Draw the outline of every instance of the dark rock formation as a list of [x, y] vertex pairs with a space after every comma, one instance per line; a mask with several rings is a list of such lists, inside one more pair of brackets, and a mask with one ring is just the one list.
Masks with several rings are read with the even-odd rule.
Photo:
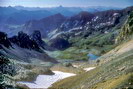
[[11, 44], [8, 39], [7, 36], [8, 35], [2, 32], [0, 32], [0, 49], [2, 44], [3, 46], [7, 47], [11, 46]]
[[25, 33], [21, 32], [19, 32], [17, 36], [14, 36], [10, 38], [10, 41], [15, 44], [23, 48], [31, 49], [38, 50], [40, 49], [38, 45], [35, 41], [31, 40], [29, 36]]
[[42, 39], [40, 31], [36, 30], [31, 34], [30, 39], [37, 43], [37, 45], [43, 48], [45, 48], [43, 47], [47, 44], [43, 41], [42, 40]]

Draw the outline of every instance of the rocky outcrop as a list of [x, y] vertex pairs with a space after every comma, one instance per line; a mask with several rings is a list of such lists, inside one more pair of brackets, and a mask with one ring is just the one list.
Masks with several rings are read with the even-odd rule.
[[6, 47], [10, 47], [11, 46], [11, 42], [10, 44], [8, 37], [7, 39], [7, 34], [6, 34], [2, 32], [0, 32], [0, 49], [2, 45]]
[[46, 48], [44, 46], [47, 44], [43, 41], [42, 40], [41, 34], [40, 31], [37, 30], [35, 31], [30, 35], [30, 39], [37, 43], [37, 45], [43, 48]]
[[[39, 42], [42, 41], [40, 37], [40, 35], [36, 34], [37, 35], [33, 35], [35, 36], [34, 40], [30, 38], [31, 37], [26, 34], [27, 33], [19, 32], [17, 36], [13, 36], [12, 38], [7, 38], [7, 35], [5, 33], [1, 32], [0, 33], [0, 37], [1, 35], [0, 42], [0, 54], [1, 54], [9, 58], [15, 59], [23, 62], [34, 63], [34, 61], [42, 62], [46, 62], [57, 63], [57, 61], [53, 58], [52, 58], [46, 54], [42, 49], [41, 51], [41, 45], [43, 45]], [[38, 30], [37, 32], [39, 33]]]
[[40, 51], [38, 50], [40, 49], [38, 45], [35, 41], [31, 40], [29, 36], [25, 33], [21, 32], [19, 32], [17, 36], [14, 36], [10, 38], [10, 41], [15, 44], [23, 48], [32, 49]]

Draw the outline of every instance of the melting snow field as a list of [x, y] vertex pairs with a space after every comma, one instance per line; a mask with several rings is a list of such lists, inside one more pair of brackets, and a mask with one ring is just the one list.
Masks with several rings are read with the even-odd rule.
[[84, 68], [84, 69], [86, 72], [91, 70], [97, 67], [90, 67], [88, 68]]
[[59, 71], [52, 71], [56, 74], [52, 75], [38, 75], [36, 81], [32, 82], [34, 83], [28, 82], [19, 82], [17, 83], [24, 84], [30, 88], [33, 88], [31, 89], [36, 88], [41, 88], [45, 89], [49, 88], [52, 84], [60, 80], [71, 76], [75, 76], [76, 74], [71, 73], [67, 73]]

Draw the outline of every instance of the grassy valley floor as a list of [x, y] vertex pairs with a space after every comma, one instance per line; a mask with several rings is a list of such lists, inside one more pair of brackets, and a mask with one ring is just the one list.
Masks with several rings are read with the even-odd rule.
[[86, 72], [84, 72], [76, 76], [64, 79], [58, 82], [57, 82], [50, 88], [49, 89], [68, 89], [133, 89], [133, 55], [133, 42], [132, 40], [130, 41], [125, 43], [117, 47], [113, 50], [103, 56], [99, 58], [100, 62], [99, 66], [98, 66], [93, 70]]

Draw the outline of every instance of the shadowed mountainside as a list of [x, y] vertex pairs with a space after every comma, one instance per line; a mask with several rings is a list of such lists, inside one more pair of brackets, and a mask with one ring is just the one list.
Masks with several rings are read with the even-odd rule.
[[0, 35], [1, 36], [0, 41], [0, 47], [1, 45], [0, 53], [4, 55], [9, 57], [10, 58], [16, 59], [20, 61], [29, 62], [33, 62], [38, 60], [38, 63], [40, 59], [41, 60], [40, 63], [41, 61], [46, 62], [51, 62], [56, 63], [58, 62], [54, 59], [50, 57], [44, 52], [43, 51], [42, 49], [41, 51], [41, 46], [43, 45], [40, 45], [37, 43], [36, 42], [38, 39], [39, 42], [38, 38], [36, 41], [35, 40], [31, 40], [29, 36], [26, 34], [22, 32], [18, 33], [18, 36], [13, 37], [11, 38], [7, 38], [7, 35], [6, 34], [1, 32]]

